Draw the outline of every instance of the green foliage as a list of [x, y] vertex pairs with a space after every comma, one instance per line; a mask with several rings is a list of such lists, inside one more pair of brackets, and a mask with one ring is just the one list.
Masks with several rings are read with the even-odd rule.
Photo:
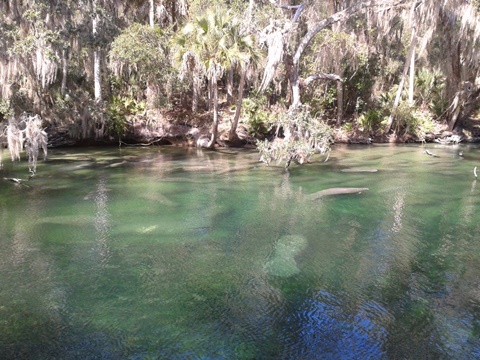
[[314, 113], [321, 116], [335, 117], [336, 104], [337, 100], [337, 90], [335, 84], [330, 82], [323, 84], [319, 84], [306, 89], [303, 98], [304, 103], [309, 105]]
[[423, 112], [418, 112], [418, 110], [415, 114], [415, 122], [413, 130], [413, 132], [417, 137], [423, 141], [425, 138], [425, 134], [433, 132], [435, 127], [435, 122], [430, 115], [430, 114]]
[[202, 14], [186, 24], [175, 39], [178, 46], [177, 57], [181, 63], [184, 59], [184, 55], [188, 52], [195, 54], [195, 59], [201, 62], [208, 78], [214, 74], [218, 78], [224, 70], [231, 67], [237, 63], [242, 63], [258, 56], [258, 52], [255, 51], [255, 42], [253, 36], [242, 34], [242, 28], [241, 19], [237, 17], [230, 11], [226, 11], [220, 8], [207, 10]]
[[412, 106], [405, 102], [401, 102], [395, 111], [394, 115], [397, 120], [397, 132], [402, 132], [405, 134], [409, 134], [414, 135], [418, 138], [422, 140], [426, 133], [433, 131], [434, 126], [434, 122], [431, 117], [429, 113], [424, 111], [419, 110], [416, 106]]
[[342, 127], [345, 132], [348, 133], [352, 132], [354, 128], [354, 123], [352, 122], [347, 122], [343, 124]]
[[445, 78], [439, 69], [430, 70], [426, 68], [421, 68], [417, 73], [415, 79], [415, 97], [421, 108], [427, 108], [437, 117], [442, 115], [445, 111], [448, 104], [447, 103], [444, 98], [445, 82]]
[[10, 104], [7, 100], [1, 99], [0, 100], [0, 122], [2, 122], [5, 120], [6, 120], [14, 115], [13, 109], [11, 108]]
[[245, 98], [242, 103], [243, 123], [248, 127], [250, 135], [251, 135], [257, 138], [264, 138], [268, 133], [271, 126], [271, 121], [270, 114], [266, 108], [266, 101], [265, 97], [258, 97], [254, 98]]
[[172, 66], [171, 61], [169, 30], [164, 31], [157, 27], [138, 24], [133, 24], [122, 32], [113, 42], [109, 53], [110, 59], [110, 67], [113, 71], [113, 76], [110, 76], [113, 95], [117, 97], [129, 97], [141, 102], [146, 96], [149, 106], [156, 107], [168, 105], [171, 84], [176, 76], [175, 70]]
[[287, 169], [292, 160], [300, 164], [308, 162], [315, 153], [319, 153], [323, 154], [329, 151], [332, 140], [332, 129], [324, 122], [311, 116], [309, 107], [305, 105], [292, 109], [276, 118], [275, 126], [282, 127], [286, 136], [282, 139], [277, 138], [273, 141], [266, 140], [262, 141], [257, 141], [257, 148], [260, 153], [260, 160], [268, 165], [273, 161], [281, 162], [285, 160], [285, 166]]
[[346, 114], [353, 114], [355, 111], [362, 110], [357, 108], [360, 99], [362, 103], [366, 104], [370, 103], [373, 91], [372, 90], [380, 70], [379, 71], [378, 59], [374, 56], [368, 57], [362, 53], [358, 53], [356, 56], [356, 66], [346, 65], [343, 76], [345, 80], [344, 83], [344, 110]]
[[[343, 78], [343, 104], [344, 114], [348, 116], [355, 113], [359, 98], [364, 104], [369, 103], [372, 96], [372, 90], [379, 72], [378, 56], [374, 53], [369, 52], [367, 47], [363, 44], [356, 43], [356, 37], [349, 33], [342, 31], [322, 30], [312, 42], [311, 47], [302, 60], [302, 73], [308, 74], [323, 73], [335, 73]], [[309, 104], [312, 108], [312, 113], [321, 114], [331, 117], [335, 117], [338, 106], [337, 101], [337, 84], [333, 82], [320, 82], [313, 84], [303, 90], [302, 102]]]
[[58, 61], [58, 59], [54, 49], [57, 48], [65, 47], [66, 43], [62, 38], [58, 29], [54, 31], [48, 28], [44, 20], [44, 14], [48, 12], [49, 10], [46, 4], [40, 3], [35, 3], [23, 13], [23, 19], [34, 29], [26, 34], [20, 28], [12, 29], [9, 34], [13, 40], [13, 43], [9, 50], [10, 55], [21, 55], [26, 56], [30, 55], [37, 49], [41, 50], [52, 61]]
[[170, 66], [168, 56], [169, 56], [168, 45], [168, 35], [159, 28], [138, 24], [134, 24], [124, 30], [113, 42], [109, 53], [110, 61], [110, 66], [117, 75], [137, 73], [145, 77], [145, 80], [150, 79], [160, 80]]
[[360, 115], [357, 121], [359, 126], [360, 130], [365, 132], [370, 133], [380, 126], [382, 121], [382, 115], [380, 111], [375, 109], [370, 109]]
[[128, 117], [134, 117], [145, 113], [146, 106], [145, 102], [140, 101], [140, 102], [130, 97], [113, 97], [109, 105], [107, 110], [108, 122], [108, 132], [116, 135], [121, 136], [127, 131]]
[[[437, 118], [444, 113], [447, 105], [444, 99], [444, 94], [445, 80], [443, 75], [440, 71], [423, 68], [417, 72], [415, 79], [414, 95], [415, 103], [411, 105], [407, 102], [408, 94], [408, 88], [404, 87], [401, 95], [400, 102], [393, 115], [396, 120], [396, 131], [414, 135], [423, 140], [426, 133], [433, 131], [435, 124], [433, 117]], [[398, 89], [398, 85], [394, 85], [388, 92], [381, 93], [378, 100], [376, 110], [380, 117], [384, 119], [379, 126], [386, 125], [386, 118], [390, 115]], [[363, 113], [359, 118], [359, 125], [364, 126], [368, 129], [371, 122], [378, 123], [377, 118], [371, 119], [372, 112]]]

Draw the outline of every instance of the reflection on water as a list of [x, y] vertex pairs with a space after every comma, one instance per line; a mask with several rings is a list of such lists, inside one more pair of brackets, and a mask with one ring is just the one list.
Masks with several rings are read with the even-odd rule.
[[106, 185], [107, 181], [105, 177], [101, 176], [98, 181], [94, 199], [96, 207], [94, 225], [96, 232], [96, 245], [93, 250], [94, 254], [98, 254], [101, 258], [100, 262], [104, 265], [107, 265], [108, 259], [110, 255], [110, 251], [107, 242], [110, 229], [110, 215], [108, 211], [108, 191]]
[[[37, 176], [24, 187], [4, 181], [0, 189], [0, 359], [149, 359], [153, 358], [214, 359], [315, 359], [480, 358], [480, 213], [480, 192], [471, 172], [480, 158], [477, 147], [463, 147], [464, 158], [457, 156], [458, 148], [436, 146], [437, 159], [425, 155], [421, 146], [376, 145], [363, 148], [336, 146], [329, 160], [290, 169], [289, 173], [279, 167], [265, 167], [257, 162], [257, 153], [246, 151], [208, 151], [168, 148], [130, 149], [53, 150], [49, 161], [38, 166]], [[370, 188], [363, 193], [323, 197], [313, 200], [310, 194], [332, 187]], [[21, 177], [27, 166], [6, 162], [1, 172], [4, 177]]]

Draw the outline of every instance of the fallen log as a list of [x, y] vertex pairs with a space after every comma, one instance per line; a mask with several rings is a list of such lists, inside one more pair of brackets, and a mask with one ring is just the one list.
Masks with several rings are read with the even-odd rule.
[[359, 194], [365, 191], [369, 191], [369, 188], [353, 188], [348, 187], [344, 188], [331, 188], [327, 189], [308, 195], [309, 200], [316, 200], [322, 197], [327, 196], [337, 195], [352, 194]]

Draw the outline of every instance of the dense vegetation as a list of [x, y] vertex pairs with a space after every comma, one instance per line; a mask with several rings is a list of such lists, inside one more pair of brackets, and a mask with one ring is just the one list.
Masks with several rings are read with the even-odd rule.
[[[264, 160], [306, 161], [315, 151], [327, 152], [331, 138], [399, 140], [433, 140], [437, 128], [462, 129], [462, 122], [475, 112], [479, 93], [476, 82], [479, 70], [477, 47], [480, 34], [479, 5], [476, 1], [448, 0], [441, 2], [430, 0], [325, 1], [199, 0], [7, 0], [0, 3], [0, 118], [5, 144], [14, 130], [28, 142], [27, 123], [35, 123], [46, 129], [52, 144], [74, 139], [109, 141], [128, 140], [157, 142], [175, 139], [206, 147], [256, 141]], [[42, 147], [44, 141], [32, 141]], [[283, 141], [270, 141], [276, 136]]]

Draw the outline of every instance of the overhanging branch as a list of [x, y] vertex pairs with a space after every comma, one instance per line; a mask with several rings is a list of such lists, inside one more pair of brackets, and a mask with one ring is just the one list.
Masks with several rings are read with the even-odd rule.
[[296, 22], [296, 21], [300, 16], [304, 8], [304, 4], [303, 3], [299, 5], [282, 5], [275, 3], [277, 2], [273, 0], [269, 0], [270, 3], [275, 6], [284, 9], [296, 9], [296, 11], [292, 20], [292, 24]]
[[293, 58], [294, 65], [298, 65], [301, 57], [305, 49], [314, 36], [327, 27], [337, 22], [342, 21], [357, 13], [366, 8], [384, 6], [382, 7], [388, 6], [388, 9], [402, 5], [408, 2], [408, 0], [388, 0], [386, 1], [368, 1], [357, 4], [350, 7], [342, 11], [338, 12], [323, 20], [318, 23], [310, 30], [305, 35], [302, 39]]
[[316, 80], [322, 80], [337, 81], [341, 82], [343, 81], [341, 77], [335, 74], [318, 73], [320, 74], [316, 74], [308, 76], [307, 78], [300, 81], [301, 82], [300, 86], [307, 86], [312, 82]]

